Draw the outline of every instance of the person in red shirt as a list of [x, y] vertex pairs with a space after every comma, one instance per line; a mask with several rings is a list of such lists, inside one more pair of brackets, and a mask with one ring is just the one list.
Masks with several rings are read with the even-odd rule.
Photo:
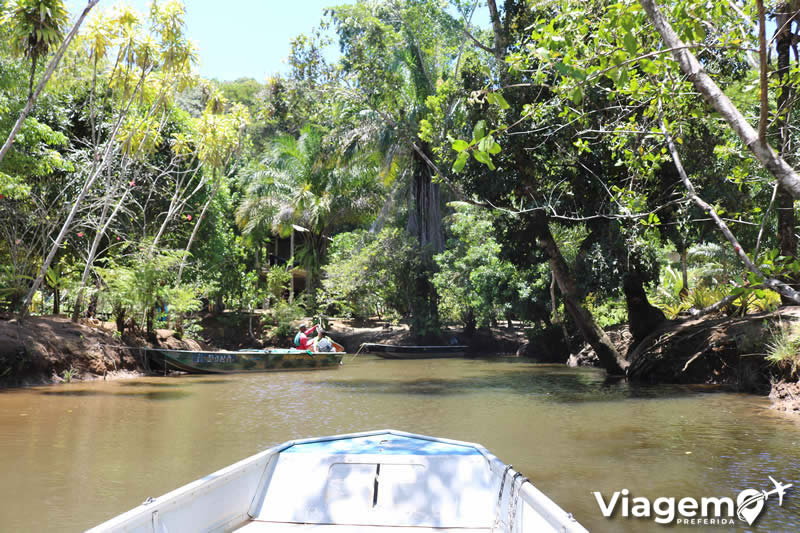
[[299, 326], [298, 331], [294, 339], [294, 344], [297, 349], [302, 350], [312, 350], [312, 343], [309, 339], [309, 336], [313, 334], [316, 330], [317, 326], [315, 325], [310, 328], [309, 329], [307, 324], [304, 323]]

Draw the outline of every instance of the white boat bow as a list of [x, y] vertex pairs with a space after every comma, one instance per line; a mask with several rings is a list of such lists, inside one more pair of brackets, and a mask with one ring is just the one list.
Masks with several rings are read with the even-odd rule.
[[90, 530], [95, 533], [113, 531], [171, 533], [189, 531], [295, 532], [300, 530], [324, 533], [386, 531], [396, 533], [432, 531], [441, 532], [586, 532], [576, 520], [537, 489], [526, 478], [478, 444], [424, 436], [392, 430], [383, 430], [355, 434], [291, 441], [262, 452], [137, 507]]

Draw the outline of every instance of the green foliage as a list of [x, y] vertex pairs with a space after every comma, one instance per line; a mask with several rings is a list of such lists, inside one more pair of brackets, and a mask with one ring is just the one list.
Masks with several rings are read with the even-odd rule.
[[683, 289], [683, 281], [681, 271], [671, 265], [667, 265], [661, 268], [659, 281], [656, 287], [655, 294], [650, 296], [656, 301], [666, 306], [671, 305], [676, 305], [680, 304], [682, 300], [681, 293]]
[[198, 321], [194, 318], [189, 318], [187, 322], [187, 316], [200, 310], [202, 305], [198, 297], [198, 290], [196, 286], [183, 284], [173, 287], [169, 290], [165, 300], [168, 311], [168, 321], [174, 325], [174, 328], [179, 335], [188, 332], [193, 335], [198, 333]]
[[157, 313], [166, 308], [173, 319], [179, 322], [186, 314], [199, 310], [198, 288], [187, 285], [174, 285], [179, 264], [183, 255], [183, 251], [173, 250], [161, 250], [151, 254], [144, 245], [137, 251], [123, 261], [110, 259], [106, 261], [106, 267], [97, 269], [104, 282], [104, 289], [100, 295], [111, 305], [119, 330], [120, 322], [127, 315], [142, 319], [146, 326], [148, 333], [152, 333]]
[[22, 274], [15, 267], [15, 263], [5, 265], [0, 265], [0, 306], [10, 311], [15, 311], [17, 306], [21, 301], [27, 290], [27, 284], [33, 281], [33, 276]]
[[[501, 153], [501, 148], [494, 138], [498, 130], [492, 130], [487, 133], [485, 129], [487, 124], [482, 120], [477, 122], [473, 130], [473, 135], [470, 141], [456, 139], [452, 141], [452, 149], [459, 153], [451, 169], [455, 172], [460, 172], [464, 167], [471, 154], [475, 160], [486, 165], [491, 171], [496, 169], [491, 156]], [[497, 101], [497, 95], [494, 93], [490, 93], [493, 101]], [[505, 106], [500, 108], [507, 109], [508, 103], [503, 99]]]
[[728, 244], [702, 243], [689, 247], [687, 258], [697, 270], [693, 274], [697, 281], [708, 285], [729, 282], [735, 274], [741, 272], [742, 268], [734, 252]]
[[[35, 178], [50, 177], [61, 172], [70, 172], [75, 170], [74, 163], [62, 153], [68, 142], [67, 136], [32, 115], [24, 122], [20, 132], [15, 139], [14, 149], [0, 163], [0, 196], [15, 200], [27, 199], [32, 193], [31, 183], [36, 183]], [[11, 114], [0, 114], [0, 131], [11, 128]], [[64, 111], [64, 109], [51, 110], [47, 109], [47, 113]], [[40, 103], [40, 107], [49, 107], [46, 102]]]
[[5, 7], [5, 13], [0, 19], [0, 24], [9, 25], [12, 38], [12, 48], [15, 53], [31, 59], [35, 63], [63, 40], [63, 34], [68, 18], [67, 12], [61, 0], [12, 0]]
[[665, 315], [668, 320], [674, 320], [678, 318], [683, 313], [687, 311], [691, 308], [691, 304], [687, 301], [679, 301], [679, 302], [668, 304], [663, 304], [661, 308]]
[[696, 287], [689, 292], [688, 300], [695, 309], [703, 309], [716, 303], [725, 297], [730, 293], [730, 288], [720, 285], [711, 287], [701, 286]]
[[771, 326], [770, 339], [766, 344], [767, 355], [766, 360], [788, 374], [789, 379], [798, 377], [798, 371], [800, 368], [800, 328], [796, 322], [786, 323], [779, 321]]
[[265, 288], [266, 293], [273, 301], [277, 301], [281, 299], [284, 293], [288, 291], [289, 289], [293, 274], [289, 267], [276, 265], [267, 270]]
[[63, 371], [62, 372], [62, 378], [65, 383], [69, 383], [72, 382], [73, 378], [77, 376], [78, 375], [78, 371], [72, 367], [70, 367], [70, 368]]
[[[107, 142], [115, 151], [59, 248], [47, 284], [74, 299], [69, 273], [81, 272], [94, 234], [99, 234], [100, 307], [151, 325], [164, 305], [175, 328], [189, 332], [201, 295], [227, 307], [252, 308], [269, 299], [273, 334], [288, 335], [307, 302], [283, 302], [293, 266], [302, 266], [311, 274], [311, 291], [333, 315], [406, 317], [417, 312], [422, 329], [438, 329], [438, 319], [423, 309], [433, 301], [444, 319], [483, 325], [508, 317], [544, 322], [551, 320], [550, 270], [524, 215], [542, 212], [589, 308], [603, 327], [624, 320], [619, 281], [632, 270], [656, 284], [650, 297], [671, 317], [735, 293], [739, 298], [727, 310], [774, 310], [780, 299], [746, 275], [728, 243], [715, 240], [712, 226], [675, 186], [677, 179], [658, 124], [662, 113], [699, 191], [728, 220], [744, 245], [752, 250], [762, 220], [765, 227], [756, 264], [771, 276], [786, 277], [799, 273], [798, 262], [777, 252], [775, 209], [766, 214], [773, 187], [742, 146], [693, 94], [635, 0], [600, 4], [505, 2], [500, 12], [502, 32], [471, 26], [479, 41], [500, 47], [489, 54], [464, 37], [464, 22], [474, 3], [459, 0], [455, 11], [440, 0], [364, 1], [331, 9], [321, 27], [291, 41], [288, 75], [270, 78], [265, 86], [253, 80], [193, 83], [194, 48], [185, 36], [183, 4], [173, 0], [154, 5], [147, 18], [126, 7], [91, 18], [24, 125], [0, 171], [0, 306], [16, 310], [87, 175], [91, 175]], [[0, 36], [0, 132], [8, 132], [25, 100], [31, 72], [59, 40], [68, 19], [59, 0], [5, 1]], [[745, 113], [754, 113], [755, 71], [746, 65], [743, 53], [753, 45], [751, 32], [741, 33], [739, 17], [719, 3], [678, 2], [664, 12], [704, 65]], [[427, 235], [410, 236], [402, 229], [410, 216], [435, 213], [416, 226], [440, 229], [439, 186], [442, 198], [466, 197], [523, 213], [515, 217], [458, 205], [449, 220], [447, 248], [433, 260], [418, 248]], [[196, 223], [198, 230], [185, 285], [175, 285], [179, 252], [148, 252], [136, 241], [157, 233], [168, 212], [161, 247], [183, 249]], [[264, 245], [295, 231], [295, 264], [264, 270]], [[688, 254], [690, 292], [684, 296], [679, 266], [656, 255], [670, 249], [669, 240], [680, 250], [695, 241]], [[334, 30], [343, 57], [338, 65], [329, 64], [323, 49], [332, 42], [327, 28]], [[120, 199], [118, 217], [104, 228], [103, 209]], [[117, 140], [110, 138], [117, 120], [122, 120]], [[775, 94], [780, 76], [772, 76], [770, 92]], [[423, 187], [438, 194], [418, 194]]]
[[446, 250], [434, 258], [440, 270], [432, 277], [439, 296], [439, 308], [441, 317], [461, 322], [470, 328], [476, 326], [487, 326], [509, 313], [514, 296], [513, 284], [515, 269], [510, 263], [500, 258], [501, 248], [493, 234], [493, 218], [490, 212], [469, 205], [457, 204], [455, 213], [450, 217], [450, 228], [454, 238], [448, 239]]
[[110, 260], [106, 262], [106, 267], [96, 269], [100, 277], [105, 280], [104, 288], [101, 292], [102, 296], [111, 308], [112, 314], [117, 324], [117, 330], [120, 334], [124, 331], [126, 315], [138, 308], [139, 303], [135, 271], [131, 268], [121, 265]]
[[781, 304], [781, 299], [779, 294], [771, 290], [763, 290], [759, 291], [755, 291], [753, 300], [748, 303], [748, 311], [756, 313], [769, 312], [776, 311]]
[[585, 299], [585, 304], [599, 326], [603, 328], [621, 324], [627, 322], [627, 309], [623, 298], [614, 298], [600, 299], [594, 294], [589, 294]]
[[330, 261], [325, 269], [320, 300], [328, 314], [340, 314], [362, 318], [375, 314], [379, 316], [392, 312], [405, 316], [410, 312], [413, 286], [421, 261], [419, 249], [410, 235], [396, 228], [386, 228], [376, 235], [365, 231], [345, 232], [334, 237], [329, 255]]
[[305, 316], [305, 310], [307, 303], [304, 298], [299, 298], [291, 302], [281, 300], [274, 306], [270, 310], [266, 323], [270, 328], [269, 333], [275, 343], [288, 343], [296, 332], [296, 325], [298, 320]]
[[329, 149], [319, 127], [305, 126], [298, 139], [288, 135], [280, 135], [273, 140], [260, 165], [254, 165], [245, 178], [245, 198], [237, 210], [237, 221], [241, 229], [248, 235], [261, 236], [272, 230], [285, 237], [293, 231], [298, 232], [299, 244], [295, 260], [311, 274], [312, 285], [311, 292], [314, 297], [327, 250], [329, 237], [332, 232], [346, 225], [361, 222], [376, 206], [374, 202], [378, 191], [373, 169], [357, 165], [336, 164], [328, 154]]

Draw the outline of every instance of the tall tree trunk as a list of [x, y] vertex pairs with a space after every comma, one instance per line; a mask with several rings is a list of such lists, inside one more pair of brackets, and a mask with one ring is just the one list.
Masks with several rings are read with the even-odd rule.
[[156, 340], [156, 336], [154, 331], [154, 327], [156, 308], [151, 306], [146, 312], [145, 318], [146, 328], [146, 338], [152, 342]]
[[546, 213], [537, 210], [533, 215], [537, 241], [540, 247], [544, 249], [548, 256], [552, 273], [555, 278], [563, 297], [565, 306], [585, 339], [595, 351], [602, 366], [611, 375], [625, 375], [625, 369], [629, 364], [619, 353], [614, 345], [606, 334], [596, 323], [591, 314], [583, 305], [578, 295], [575, 281], [564, 258], [549, 228]]
[[[99, 295], [102, 288], [102, 285], [99, 277], [95, 275], [94, 277], [96, 289], [91, 296], [89, 302], [87, 309], [87, 316], [92, 317], [96, 317]], [[122, 330], [119, 332], [122, 333]]]
[[118, 305], [114, 307], [113, 313], [117, 330], [121, 337], [124, 333], [126, 315], [126, 311], [124, 307]]
[[290, 287], [289, 302], [292, 303], [294, 299], [295, 290], [294, 275], [294, 260], [295, 238], [295, 232], [293, 227], [291, 228], [290, 243], [290, 253], [289, 264], [291, 275]]
[[496, 4], [496, 0], [488, 0], [487, 3], [490, 15], [490, 20], [492, 24], [493, 34], [494, 54], [499, 63], [504, 64], [508, 36], [507, 36], [500, 19], [500, 15]]
[[625, 296], [630, 332], [633, 338], [633, 342], [629, 347], [628, 351], [629, 355], [635, 347], [667, 319], [663, 312], [649, 303], [641, 276], [634, 271], [625, 275], [623, 282], [623, 291]]
[[689, 287], [688, 275], [687, 260], [688, 248], [685, 241], [682, 246], [680, 254], [681, 261], [682, 286], [679, 293], [681, 300], [685, 299], [688, 295]]
[[35, 56], [32, 58], [30, 71], [29, 84], [28, 99], [30, 100], [33, 95], [34, 89], [33, 84], [34, 86], [35, 74], [38, 60]]
[[[435, 267], [433, 256], [444, 249], [444, 238], [442, 228], [441, 200], [439, 183], [433, 183], [431, 171], [424, 160], [418, 153], [415, 157], [415, 168], [412, 185], [407, 226], [407, 231], [418, 240], [422, 254], [422, 268], [417, 274], [413, 289], [411, 309], [412, 317], [411, 328], [416, 336], [426, 342], [436, 342], [435, 336], [440, 330], [438, 310], [438, 296], [431, 280]], [[427, 146], [423, 146], [423, 151], [427, 151]]]
[[555, 273], [551, 270], [550, 296], [551, 300], [552, 314], [553, 319], [551, 323], [555, 322], [559, 324], [564, 340], [565, 345], [571, 353], [571, 340], [563, 317], [557, 312], [557, 302], [555, 293], [556, 281]]
[[53, 291], [53, 314], [56, 315], [60, 314], [60, 288], [54, 286]]
[[444, 250], [444, 240], [442, 226], [441, 204], [440, 185], [433, 182], [431, 172], [425, 162], [417, 157], [413, 179], [407, 225], [407, 231], [418, 239], [419, 243], [428, 258]]
[[[790, 164], [794, 163], [790, 143], [789, 118], [792, 105], [791, 100], [794, 90], [789, 76], [790, 64], [790, 53], [793, 37], [791, 29], [793, 24], [791, 20], [795, 13], [794, 7], [788, 1], [777, 5], [775, 18], [777, 27], [775, 38], [777, 54], [777, 71], [781, 84], [781, 88], [777, 97], [777, 122], [780, 140], [779, 154]], [[797, 240], [795, 236], [795, 230], [797, 223], [794, 207], [794, 199], [786, 188], [779, 184], [777, 196], [778, 231], [780, 250], [781, 255], [788, 257], [795, 257], [797, 250]], [[794, 303], [783, 295], [781, 301], [785, 304]]]
[[[0, 163], [2, 161], [9, 150], [16, 136], [19, 132], [25, 120], [31, 111], [34, 104], [55, 70], [73, 38], [74, 38], [89, 12], [100, 0], [89, 0], [87, 5], [58, 49], [49, 64], [35, 90], [30, 92], [27, 102], [15, 124], [0, 151]], [[35, 63], [32, 69], [32, 76], [35, 69]]]

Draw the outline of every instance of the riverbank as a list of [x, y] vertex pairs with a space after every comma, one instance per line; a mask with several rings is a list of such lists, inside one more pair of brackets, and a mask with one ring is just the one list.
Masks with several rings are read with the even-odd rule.
[[[637, 345], [632, 346], [632, 338], [626, 326], [617, 326], [607, 331], [611, 340], [628, 361], [627, 376], [630, 381], [649, 385], [662, 384], [703, 384], [724, 386], [730, 390], [770, 397], [774, 409], [800, 416], [800, 385], [797, 381], [796, 368], [800, 346], [800, 306], [786, 306], [775, 311], [742, 316], [729, 316], [717, 315], [665, 321]], [[599, 366], [596, 356], [590, 346], [586, 345], [576, 354], [571, 356], [568, 362], [569, 366]], [[778, 329], [785, 332], [783, 344], [789, 349], [787, 362], [777, 363], [768, 359], [771, 344], [775, 345]]]
[[[278, 346], [270, 346], [249, 336], [249, 317], [233, 314], [203, 317], [200, 341], [184, 338], [170, 330], [156, 329], [156, 340], [151, 342], [142, 333], [128, 332], [122, 337], [116, 334], [114, 324], [91, 320], [75, 323], [61, 316], [29, 317], [23, 322], [0, 319], [0, 388], [33, 386], [78, 381], [121, 379], [146, 375], [147, 366], [136, 347], [157, 346], [175, 349], [226, 349], [284, 347], [285, 340]], [[741, 317], [707, 317], [666, 322], [631, 351], [631, 334], [624, 325], [609, 329], [610, 338], [631, 363], [628, 372], [630, 381], [648, 384], [701, 384], [724, 385], [730, 389], [769, 397], [777, 410], [800, 415], [800, 386], [787, 373], [766, 360], [766, 346], [776, 322], [800, 323], [800, 307], [785, 307], [775, 312]], [[541, 363], [565, 363], [570, 366], [596, 366], [596, 358], [588, 345], [570, 355], [564, 346], [538, 339], [529, 343], [523, 328], [486, 328], [467, 335], [459, 328], [444, 328], [443, 337], [469, 346], [473, 355], [502, 354], [519, 356]], [[328, 319], [329, 334], [351, 353], [357, 353], [361, 343], [411, 344], [413, 340], [407, 325], [372, 320]]]
[[[119, 336], [113, 323], [82, 319], [76, 323], [64, 316], [32, 316], [21, 322], [16, 319], [0, 318], [0, 388], [36, 386], [75, 381], [108, 380], [142, 376], [147, 373], [147, 366], [137, 348], [152, 346], [192, 350], [237, 350], [243, 348], [279, 348], [288, 346], [289, 339], [276, 340], [274, 346], [258, 337], [254, 340], [249, 334], [249, 317], [238, 313], [229, 313], [222, 315], [208, 315], [201, 320], [200, 341], [181, 336], [168, 329], [155, 329], [155, 341], [148, 340], [142, 331], [127, 331], [123, 336]], [[344, 346], [349, 353], [355, 353], [364, 342], [398, 344], [412, 342], [408, 325], [376, 321], [361, 322], [348, 319], [330, 319], [329, 334]], [[473, 353], [513, 354], [524, 339], [523, 330], [480, 330], [467, 340], [459, 328], [445, 329], [444, 334], [470, 346]], [[256, 319], [256, 331], [260, 330]]]
[[74, 381], [87, 381], [99, 379], [120, 379], [144, 375], [146, 368], [136, 347], [155, 345], [178, 349], [201, 349], [201, 344], [190, 339], [180, 339], [171, 330], [156, 330], [156, 343], [150, 343], [141, 335], [126, 333], [122, 338], [115, 334], [114, 324], [88, 320], [75, 323], [63, 316], [38, 316], [26, 318], [23, 322], [16, 320], [0, 320], [0, 388], [43, 385]]

